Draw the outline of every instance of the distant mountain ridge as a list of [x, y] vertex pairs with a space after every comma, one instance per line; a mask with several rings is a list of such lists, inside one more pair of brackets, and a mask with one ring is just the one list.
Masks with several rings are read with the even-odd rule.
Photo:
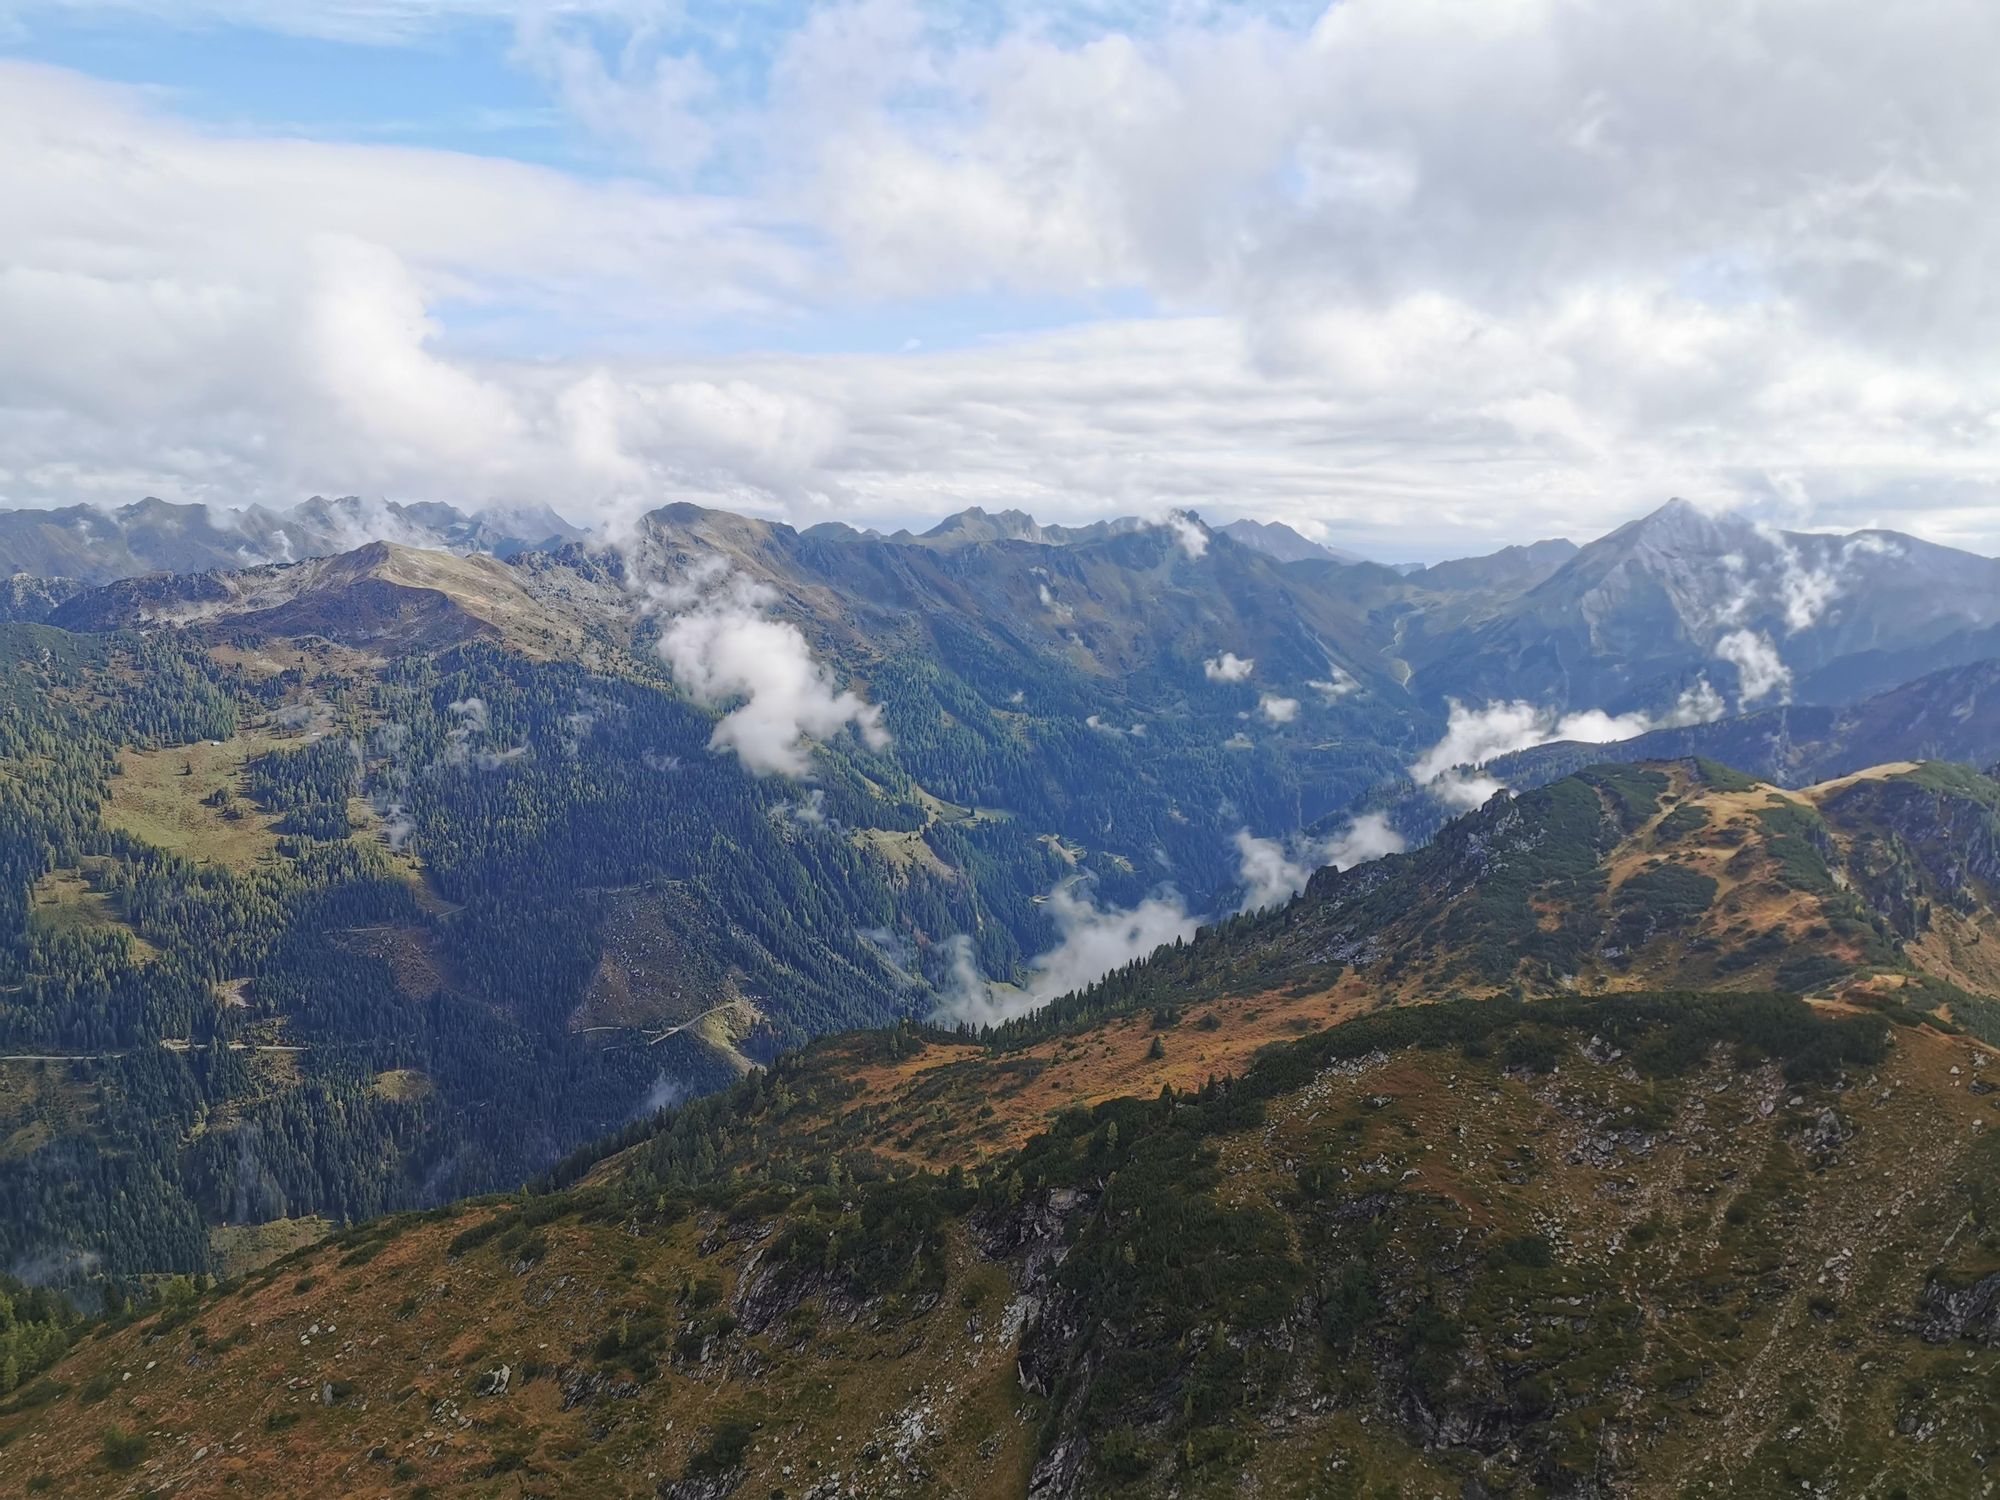
[[331, 555], [377, 540], [457, 552], [483, 552], [502, 557], [581, 540], [585, 533], [546, 507], [492, 508], [469, 514], [439, 502], [400, 503], [316, 496], [282, 511], [255, 505], [235, 511], [203, 504], [175, 504], [151, 497], [111, 510], [80, 504], [56, 510], [0, 510], [0, 577], [23, 574], [46, 579], [75, 579], [88, 586], [150, 573], [196, 573]]
[[66, 629], [91, 632], [163, 626], [212, 627], [224, 634], [266, 634], [289, 638], [317, 636], [353, 647], [438, 647], [479, 638], [508, 638], [538, 655], [581, 640], [584, 633], [576, 596], [588, 590], [589, 572], [570, 572], [568, 599], [539, 588], [537, 571], [476, 551], [461, 554], [374, 540], [350, 551], [300, 561], [194, 574], [156, 574], [124, 579], [73, 595], [49, 612], [48, 623]]
[[1710, 723], [1667, 728], [1609, 744], [1550, 743], [1490, 761], [1488, 771], [1511, 786], [1535, 786], [1595, 763], [1664, 760], [1697, 756], [1724, 763], [1782, 786], [1795, 787], [1849, 775], [1871, 766], [1903, 761], [1954, 760], [1988, 766], [2000, 757], [2000, 660], [1987, 660], [1938, 671], [1847, 706], [1792, 705]]
[[1877, 529], [1844, 536], [1783, 532], [1677, 500], [1585, 546], [1535, 586], [1440, 630], [1418, 617], [1399, 641], [1420, 693], [1430, 701], [1518, 699], [1621, 711], [1665, 705], [1705, 676], [1746, 709], [1794, 701], [1845, 703], [1934, 669], [2000, 655], [2000, 561]]
[[1241, 544], [1263, 552], [1283, 562], [1319, 559], [1350, 563], [1365, 561], [1359, 555], [1313, 542], [1283, 523], [1263, 522], [1245, 518], [1230, 522], [1215, 529]]
[[94, 601], [73, 595], [126, 574], [205, 576], [343, 553], [357, 533], [396, 546], [504, 559], [562, 554], [587, 574], [621, 576], [629, 555], [667, 578], [713, 553], [774, 590], [777, 606], [818, 643], [844, 642], [865, 665], [870, 631], [922, 615], [947, 634], [985, 637], [1001, 659], [1024, 650], [1064, 652], [1115, 687], [1134, 671], [1171, 663], [1179, 675], [1230, 652], [1276, 701], [1338, 700], [1350, 680], [1390, 694], [1441, 726], [1449, 705], [1523, 704], [1554, 715], [1596, 711], [1649, 724], [1757, 713], [1796, 704], [1852, 704], [1943, 668], [2000, 658], [2000, 562], [1883, 530], [1840, 536], [1782, 532], [1677, 500], [1581, 548], [1557, 538], [1403, 571], [1334, 553], [1282, 525], [1240, 521], [1213, 528], [1188, 511], [1165, 523], [1129, 517], [1077, 526], [1045, 525], [1021, 510], [966, 509], [923, 532], [884, 534], [829, 521], [805, 529], [680, 502], [652, 512], [615, 546], [598, 543], [550, 511], [464, 513], [442, 504], [389, 505], [316, 498], [284, 512], [242, 511], [223, 526], [206, 508], [145, 501], [116, 512], [0, 512], [0, 566], [16, 570], [0, 611], [18, 620], [166, 620], [215, 590], [163, 577]]

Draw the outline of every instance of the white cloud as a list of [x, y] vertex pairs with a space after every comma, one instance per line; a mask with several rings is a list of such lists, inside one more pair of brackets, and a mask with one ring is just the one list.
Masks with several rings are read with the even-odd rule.
[[707, 108], [718, 94], [716, 79], [699, 58], [663, 49], [657, 28], [638, 27], [624, 44], [607, 57], [588, 29], [592, 6], [569, 4], [560, 7], [520, 6], [514, 55], [542, 77], [568, 113], [591, 133], [634, 149], [651, 166], [674, 178], [687, 178], [708, 160], [718, 142]]
[[475, 695], [464, 699], [454, 701], [448, 705], [448, 712], [460, 721], [460, 727], [451, 732], [471, 735], [483, 735], [490, 730], [490, 713], [484, 700]]
[[1718, 640], [1712, 650], [1717, 657], [1736, 666], [1739, 674], [1739, 702], [1744, 708], [1775, 695], [1788, 702], [1793, 675], [1767, 634], [1745, 629], [1733, 632]]
[[1060, 934], [1057, 944], [1030, 962], [1026, 984], [1018, 988], [994, 985], [980, 975], [972, 959], [970, 941], [962, 936], [952, 939], [950, 975], [933, 1018], [948, 1024], [990, 1025], [1037, 1011], [1053, 1000], [1094, 983], [1112, 971], [1176, 941], [1192, 937], [1200, 923], [1171, 892], [1146, 899], [1131, 909], [1101, 908], [1072, 881], [1055, 887], [1046, 903]]
[[1321, 846], [1319, 853], [1323, 863], [1344, 870], [1389, 854], [1403, 852], [1407, 842], [1382, 813], [1367, 813], [1356, 817], [1346, 829]]
[[[803, 269], [799, 254], [748, 221], [743, 206], [583, 182], [540, 167], [438, 151], [220, 135], [187, 128], [141, 96], [50, 69], [0, 62], [0, 191], [35, 210], [0, 218], [0, 497], [8, 501], [133, 498], [142, 486], [176, 498], [295, 501], [312, 490], [541, 499], [579, 485], [584, 508], [603, 509], [647, 474], [629, 450], [602, 445], [594, 371], [586, 365], [517, 367], [473, 356], [446, 337], [442, 306], [506, 308], [516, 325], [597, 316], [608, 306], [662, 330], [726, 310], [773, 309]], [[700, 382], [648, 385], [666, 441], [720, 425]], [[736, 425], [786, 429], [761, 410]]]
[[1838, 559], [1833, 566], [1809, 564], [1790, 541], [1773, 526], [1761, 526], [1758, 532], [1771, 547], [1774, 555], [1775, 591], [1785, 617], [1787, 633], [1795, 635], [1816, 625], [1822, 615], [1843, 590]]
[[1246, 827], [1233, 835], [1239, 858], [1239, 878], [1247, 890], [1241, 910], [1258, 910], [1290, 899], [1301, 891], [1312, 873], [1312, 868], [1294, 857], [1284, 844], [1278, 840], [1251, 835]]
[[1142, 723], [1134, 723], [1128, 728], [1121, 728], [1102, 719], [1101, 715], [1094, 714], [1087, 716], [1085, 722], [1087, 727], [1104, 734], [1123, 737], [1144, 738], [1147, 734], [1146, 726]]
[[[1979, 250], [2000, 234], [1996, 39], [1979, 0], [1745, 6], [1725, 24], [1680, 0], [1046, 8], [983, 14], [875, 0], [747, 27], [695, 6], [232, 0], [66, 4], [127, 20], [241, 25], [388, 44], [515, 21], [514, 58], [625, 173], [566, 174], [468, 153], [299, 140], [297, 129], [194, 127], [168, 103], [22, 63], [0, 66], [0, 286], [0, 500], [292, 499], [310, 490], [556, 500], [597, 516], [682, 497], [795, 517], [907, 518], [953, 502], [998, 501], [1066, 520], [1213, 500], [1386, 556], [1602, 529], [1676, 492], [1735, 501], [1799, 523], [1904, 525], [1940, 540], [2000, 548], [2000, 315]], [[905, 346], [928, 298], [991, 299], [991, 335], [1014, 317], [1006, 292], [1156, 309], [1145, 318], [912, 354], [654, 355], [660, 349], [826, 348], [824, 321], [880, 316], [856, 345]], [[718, 45], [755, 76], [742, 88], [700, 60]]]
[[[1862, 558], [1899, 554], [1899, 547], [1887, 538], [1867, 532], [1846, 539], [1835, 550], [1821, 542], [1822, 554], [1816, 561], [1803, 557], [1799, 540], [1789, 537], [1770, 525], [1759, 526], [1759, 534], [1772, 550], [1771, 579], [1775, 599], [1784, 616], [1787, 635], [1795, 635], [1817, 626], [1840, 597], [1855, 583], [1855, 564]], [[1738, 603], [1748, 603], [1748, 591]], [[1735, 613], [1739, 619], [1743, 611], [1740, 607]]]
[[1209, 544], [1208, 532], [1198, 519], [1185, 512], [1176, 511], [1169, 514], [1166, 524], [1173, 533], [1176, 543], [1190, 560], [1199, 560], [1205, 553]]
[[1353, 676], [1337, 664], [1329, 663], [1329, 678], [1309, 680], [1307, 685], [1319, 693], [1329, 703], [1334, 703], [1358, 689], [1359, 684]]
[[723, 559], [713, 557], [675, 582], [653, 588], [651, 604], [669, 613], [657, 646], [678, 684], [694, 700], [710, 708], [735, 703], [716, 725], [710, 748], [733, 751], [754, 775], [806, 776], [812, 762], [807, 737], [824, 740], [850, 724], [871, 749], [884, 750], [891, 741], [878, 709], [852, 690], [836, 690], [796, 625], [767, 616], [772, 591], [734, 573]]
[[1359, 815], [1341, 832], [1316, 841], [1295, 837], [1288, 842], [1254, 836], [1244, 827], [1233, 836], [1239, 857], [1239, 878], [1247, 891], [1240, 910], [1252, 911], [1283, 903], [1302, 892], [1316, 869], [1329, 866], [1340, 870], [1406, 849], [1406, 842], [1381, 812]]
[[[470, 767], [491, 771], [526, 757], [530, 752], [526, 744], [500, 748], [479, 744], [491, 735], [491, 720], [488, 705], [475, 696], [449, 703], [448, 711], [457, 722], [446, 734], [443, 764], [457, 768]], [[393, 847], [399, 847], [408, 830], [400, 837], [395, 830], [403, 821], [399, 805], [393, 814], [385, 813], [391, 820], [390, 840]]]
[[1257, 711], [1272, 725], [1281, 726], [1292, 722], [1297, 716], [1300, 709], [1300, 701], [1294, 698], [1268, 693], [1260, 696]]
[[931, 1019], [935, 1024], [988, 1026], [1029, 1013], [1039, 1007], [1029, 1002], [1024, 992], [1008, 993], [991, 984], [978, 970], [969, 936], [960, 933], [946, 940], [947, 970]]
[[1204, 673], [1209, 680], [1235, 684], [1250, 677], [1254, 669], [1254, 659], [1238, 657], [1234, 652], [1224, 651], [1219, 658], [1209, 658], [1204, 661]]
[[1446, 733], [1408, 768], [1413, 781], [1449, 805], [1464, 808], [1479, 807], [1505, 784], [1479, 770], [1492, 760], [1523, 749], [1554, 742], [1611, 743], [1660, 729], [1714, 721], [1726, 711], [1722, 697], [1703, 676], [1680, 694], [1673, 708], [1660, 715], [1637, 711], [1616, 716], [1595, 708], [1566, 714], [1522, 700], [1489, 703], [1480, 709], [1450, 699]]
[[824, 825], [827, 821], [824, 789], [816, 787], [811, 789], [795, 803], [785, 804], [779, 811], [783, 818], [803, 825], [816, 826]]
[[688, 1085], [662, 1070], [635, 1108], [633, 1119], [648, 1118], [664, 1110], [676, 1108], [688, 1098], [692, 1092]]

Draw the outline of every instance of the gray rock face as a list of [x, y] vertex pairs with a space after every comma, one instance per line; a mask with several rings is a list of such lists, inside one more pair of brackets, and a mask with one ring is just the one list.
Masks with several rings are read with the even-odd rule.
[[1967, 1340], [1991, 1346], [2000, 1343], [2000, 1272], [1995, 1272], [1964, 1288], [1952, 1289], [1933, 1281], [1926, 1288], [1920, 1332], [1928, 1342], [1939, 1343]]
[[511, 1384], [512, 1370], [508, 1364], [502, 1364], [497, 1367], [484, 1373], [474, 1385], [473, 1392], [474, 1396], [487, 1397], [505, 1396]]

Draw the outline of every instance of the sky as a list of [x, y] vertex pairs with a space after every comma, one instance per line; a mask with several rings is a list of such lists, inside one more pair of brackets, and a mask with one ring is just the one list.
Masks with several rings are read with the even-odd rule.
[[2000, 8], [1985, 0], [1341, 0], [1334, 4], [712, 0], [0, 0], [0, 504], [292, 503], [311, 493], [548, 506], [601, 525], [680, 499], [786, 519], [899, 526], [978, 504], [1065, 522], [1193, 507], [1212, 521], [1250, 514], [1383, 560], [1439, 558], [1554, 534], [1586, 539], [1678, 495], [1806, 530], [1886, 526], [1994, 554], [2000, 539]]

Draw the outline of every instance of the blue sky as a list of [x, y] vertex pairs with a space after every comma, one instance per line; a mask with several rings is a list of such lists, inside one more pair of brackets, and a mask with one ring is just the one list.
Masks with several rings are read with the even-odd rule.
[[[584, 180], [638, 179], [725, 197], [749, 197], [757, 192], [762, 148], [740, 145], [689, 171], [663, 171], [639, 143], [594, 132], [564, 105], [560, 89], [530, 55], [532, 26], [493, 6], [442, 16], [364, 4], [287, 9], [116, 6], [24, 8], [5, 43], [6, 53], [154, 92], [181, 118], [220, 132], [374, 145], [397, 144], [532, 163]], [[972, 295], [855, 299], [750, 322], [739, 316], [670, 334], [634, 322], [614, 306], [538, 318], [515, 308], [441, 301], [433, 305], [446, 341], [470, 353], [570, 356], [592, 351], [628, 355], [658, 352], [661, 337], [710, 352], [888, 353], [953, 347], [1104, 318], [1142, 317], [1152, 309], [1143, 287], [1022, 295], [997, 287]], [[570, 17], [560, 26], [566, 44], [588, 48], [608, 73], [642, 70], [660, 55], [697, 57], [715, 83], [703, 110], [719, 120], [754, 110], [764, 101], [773, 58], [812, 10], [805, 4], [675, 6], [681, 14], [636, 27], [618, 14]], [[929, 18], [940, 34], [973, 38], [997, 31], [988, 6], [939, 6]], [[1047, 29], [1089, 31], [1092, 17], [1146, 21], [1146, 7], [1081, 7], [1075, 16], [1051, 18]]]
[[913, 522], [973, 502], [1071, 520], [1180, 506], [1272, 518], [1376, 557], [1432, 557], [1551, 534], [1590, 535], [1677, 494], [1806, 527], [1884, 524], [2000, 550], [2000, 317], [1975, 249], [2000, 237], [1991, 74], [2000, 46], [1990, 5], [1747, 4], [1729, 28], [1670, 0], [1344, 0], [1340, 3], [968, 4], [889, 0], [770, 4], [353, 0], [0, 0], [0, 192], [22, 207], [0, 245], [0, 503], [122, 502], [143, 491], [232, 505], [337, 490], [473, 503], [542, 501], [608, 520], [674, 498], [797, 518]]
[[142, 12], [105, 11], [79, 14], [34, 14], [18, 19], [4, 51], [116, 82], [166, 91], [181, 115], [219, 128], [366, 141], [392, 140], [522, 158], [584, 171], [588, 156], [539, 83], [505, 61], [511, 29], [497, 17], [432, 29], [404, 43], [345, 41], [256, 28], [221, 20], [180, 24]]

